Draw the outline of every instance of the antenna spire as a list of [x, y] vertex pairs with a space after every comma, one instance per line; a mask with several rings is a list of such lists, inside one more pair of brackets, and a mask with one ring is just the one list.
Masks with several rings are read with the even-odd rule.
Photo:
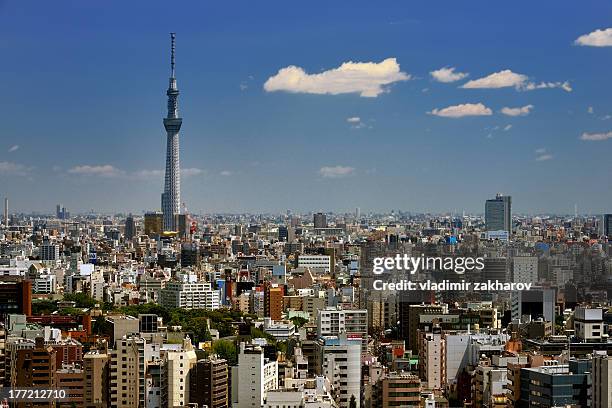
[[171, 38], [171, 77], [174, 78], [175, 76], [175, 41], [176, 33], [172, 32], [171, 34], [170, 32]]

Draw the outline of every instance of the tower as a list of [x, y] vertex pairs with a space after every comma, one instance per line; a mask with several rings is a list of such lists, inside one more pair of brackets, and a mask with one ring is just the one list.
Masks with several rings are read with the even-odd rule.
[[171, 33], [171, 75], [169, 79], [169, 87], [167, 91], [168, 100], [167, 104], [168, 108], [168, 112], [167, 116], [163, 121], [167, 134], [166, 166], [165, 171], [164, 191], [161, 197], [161, 203], [163, 215], [163, 227], [165, 231], [175, 231], [177, 227], [176, 215], [180, 214], [180, 172], [179, 149], [179, 133], [183, 119], [178, 116], [178, 98], [179, 92], [177, 86], [175, 75], [175, 33]]
[[498, 193], [494, 199], [486, 200], [485, 207], [485, 227], [487, 231], [506, 231], [510, 234], [512, 234], [511, 196], [503, 196], [502, 194]]

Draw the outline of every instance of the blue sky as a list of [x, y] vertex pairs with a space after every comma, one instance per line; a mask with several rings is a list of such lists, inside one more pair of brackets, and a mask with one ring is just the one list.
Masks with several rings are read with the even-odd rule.
[[[482, 212], [484, 200], [499, 191], [513, 196], [515, 211], [572, 213], [575, 203], [582, 213], [612, 211], [612, 80], [612, 46], [605, 46], [611, 28], [612, 3], [606, 1], [507, 2], [493, 6], [490, 2], [311, 2], [291, 3], [276, 1], [181, 2], [171, 7], [168, 2], [0, 2], [0, 79], [4, 96], [0, 101], [0, 194], [10, 197], [13, 211], [51, 211], [59, 201], [73, 211], [140, 211], [160, 208], [166, 138], [161, 119], [165, 115], [170, 31], [177, 31], [177, 72], [183, 125], [181, 134], [182, 198], [192, 212], [351, 210], [455, 211]], [[371, 64], [363, 67], [366, 76], [347, 79], [335, 69], [350, 61]], [[295, 87], [278, 71], [291, 65], [301, 68], [307, 86]], [[445, 67], [468, 75], [454, 82], [438, 82], [430, 73]], [[388, 58], [395, 59], [396, 72], [371, 75]], [[361, 96], [361, 88], [383, 83], [376, 96]], [[503, 107], [515, 109], [516, 117], [500, 113]], [[574, 43], [580, 36], [596, 32], [580, 45]], [[272, 88], [264, 89], [265, 82], [279, 74]]]

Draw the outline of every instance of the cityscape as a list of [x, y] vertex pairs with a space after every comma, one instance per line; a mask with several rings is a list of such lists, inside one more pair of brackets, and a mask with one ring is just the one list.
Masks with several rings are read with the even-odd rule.
[[[235, 10], [204, 4], [178, 7], [170, 25], [166, 8], [126, 5], [125, 14], [107, 21], [104, 6], [76, 5], [47, 12], [61, 20], [77, 17], [60, 36], [82, 31], [83, 38], [69, 40], [103, 56], [90, 64], [93, 73], [112, 54], [126, 67], [125, 77], [159, 78], [141, 98], [135, 89], [130, 97], [159, 108], [162, 117], [144, 115], [135, 102], [112, 94], [133, 80], [116, 78], [115, 89], [99, 74], [81, 77], [97, 94], [61, 120], [67, 128], [102, 112], [125, 112], [99, 125], [126, 127], [125, 134], [97, 138], [93, 122], [77, 140], [44, 126], [62, 156], [40, 142], [37, 153], [27, 153], [31, 140], [15, 131], [12, 103], [0, 139], [7, 147], [0, 159], [0, 407], [135, 408], [426, 408], [483, 407], [612, 408], [612, 191], [609, 186], [610, 81], [589, 64], [609, 71], [612, 28], [601, 28], [599, 15], [612, 10], [612, 6], [589, 1], [572, 28], [554, 32], [574, 36], [560, 47], [591, 53], [584, 60], [591, 74], [565, 76], [562, 65], [549, 71], [558, 78], [536, 79], [504, 68], [483, 76], [438, 63], [424, 78], [400, 68], [397, 58], [363, 57], [374, 42], [351, 47], [338, 66], [306, 69], [289, 61], [269, 69], [265, 79], [245, 73], [233, 93], [250, 100], [254, 114], [277, 104], [279, 125], [306, 129], [339, 113], [329, 99], [356, 112], [339, 120], [352, 142], [325, 141], [326, 131], [311, 137], [316, 150], [290, 135], [257, 139], [245, 110], [244, 124], [227, 112], [229, 133], [241, 130], [256, 139], [251, 146], [244, 135], [200, 132], [195, 124], [207, 115], [189, 104], [200, 91], [192, 74], [201, 62], [194, 38], [206, 34], [220, 41], [213, 49], [223, 49], [226, 41], [240, 41], [257, 49], [265, 37], [275, 46], [329, 30], [327, 18], [308, 13], [293, 18], [294, 28], [280, 21], [292, 13], [244, 4], [245, 9], [279, 25], [242, 33], [243, 11], [236, 10], [236, 32], [211, 33]], [[413, 83], [422, 98], [439, 91], [455, 102], [430, 108], [416, 121], [425, 140], [396, 145], [382, 138], [396, 115], [384, 116], [402, 83]], [[405, 7], [356, 4], [352, 11], [329, 6], [330, 17], [343, 17], [337, 27], [352, 32], [350, 21], [386, 16], [385, 30], [430, 30], [432, 10], [420, 4], [411, 15]], [[13, 24], [32, 24], [40, 18], [9, 3], [0, 5], [0, 19], [10, 20], [6, 38], [24, 38], [15, 47], [34, 47]], [[71, 58], [80, 59], [77, 49], [48, 63], [18, 70], [36, 84]], [[549, 130], [560, 139], [518, 140], [562, 112], [565, 116]], [[51, 113], [42, 96], [23, 110], [33, 109], [33, 119], [24, 125], [32, 131]], [[115, 24], [125, 41], [110, 48], [91, 46]], [[471, 147], [461, 152], [437, 138], [446, 131], [456, 132]], [[135, 143], [136, 121], [151, 122], [158, 135]], [[135, 23], [131, 34], [122, 21], [142, 12], [149, 23]], [[503, 105], [488, 93], [502, 88], [514, 94]], [[220, 110], [242, 109], [229, 97], [214, 102]], [[553, 14], [563, 21], [570, 13], [563, 2]], [[150, 35], [156, 46], [129, 48]], [[125, 149], [109, 147], [114, 137], [125, 140]], [[219, 67], [219, 84], [234, 69]], [[519, 145], [528, 163], [522, 158], [504, 144]], [[478, 20], [474, 32], [490, 30], [488, 23]], [[536, 29], [531, 17], [525, 17], [525, 32]], [[23, 65], [28, 53], [19, 51], [14, 58]], [[455, 83], [456, 90], [442, 91], [436, 87]], [[365, 108], [377, 98], [384, 108]], [[495, 148], [485, 144], [512, 136]], [[212, 29], [197, 26], [203, 15]], [[332, 49], [323, 43], [317, 51], [323, 55]], [[166, 22], [150, 32], [153, 20]], [[454, 99], [465, 91], [477, 97]], [[465, 15], [454, 5], [449, 15]], [[292, 173], [292, 163], [308, 172]], [[41, 85], [40, 96], [54, 92]], [[216, 63], [206, 48], [207, 64]], [[464, 187], [447, 188], [458, 179]], [[581, 125], [583, 131], [563, 139]], [[262, 130], [274, 128], [262, 119]], [[440, 120], [454, 123], [435, 128]], [[587, 158], [579, 156], [593, 146]], [[362, 142], [364, 151], [352, 150]]]

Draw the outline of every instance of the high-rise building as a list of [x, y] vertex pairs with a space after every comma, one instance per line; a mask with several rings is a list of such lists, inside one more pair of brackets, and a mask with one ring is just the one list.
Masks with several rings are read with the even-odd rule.
[[265, 289], [264, 312], [264, 317], [269, 317], [273, 320], [277, 321], [282, 320], [283, 302], [283, 298], [284, 292], [282, 287], [273, 287], [267, 286]]
[[104, 408], [108, 406], [109, 396], [109, 356], [105, 347], [101, 349], [93, 350], [85, 354], [83, 359], [84, 381], [84, 406], [88, 408]]
[[19, 279], [13, 280], [8, 280], [8, 278], [3, 278], [4, 280], [0, 282], [0, 320], [3, 321], [3, 318], [10, 314], [23, 314], [29, 317], [32, 313], [32, 282], [29, 280], [23, 280]]
[[594, 355], [592, 363], [592, 377], [593, 393], [592, 408], [606, 408], [612, 406], [612, 357], [608, 356], [604, 353]]
[[183, 345], [181, 349], [171, 349], [165, 350], [164, 367], [162, 371], [162, 383], [166, 388], [163, 393], [161, 405], [169, 408], [178, 407], [184, 407], [188, 405], [190, 398], [190, 380], [189, 378], [191, 369], [195, 366], [197, 359], [196, 353], [191, 343], [191, 341], [188, 337], [183, 340]]
[[607, 239], [612, 239], [612, 214], [604, 214], [603, 217], [603, 235], [607, 237], [609, 238]]
[[139, 384], [140, 370], [138, 345], [134, 338], [129, 338], [125, 337], [115, 343], [115, 349], [110, 352], [110, 408], [137, 408], [139, 405], [140, 389]]
[[558, 365], [544, 366], [533, 368], [522, 368], [520, 373], [521, 379], [521, 395], [520, 406], [532, 407], [579, 406], [586, 406], [589, 385], [588, 383], [589, 371], [591, 371], [591, 360], [570, 360], [568, 365]]
[[240, 351], [238, 357], [238, 366], [232, 366], [232, 407], [236, 408], [257, 407], [263, 406], [266, 395], [268, 391], [277, 389], [279, 385], [278, 380], [278, 362], [271, 360], [264, 355], [264, 348], [259, 345], [253, 344], [240, 343]]
[[513, 282], [517, 283], [521, 282], [526, 283], [534, 283], [538, 281], [538, 258], [534, 256], [516, 256], [512, 258], [513, 268]]
[[355, 397], [356, 407], [360, 408], [360, 399], [361, 391], [360, 387], [361, 371], [361, 356], [359, 344], [359, 339], [351, 339], [345, 332], [339, 336], [327, 337], [320, 340], [322, 349], [321, 372], [329, 381], [331, 385], [333, 397], [341, 408], [349, 408], [352, 397]]
[[177, 219], [176, 215], [180, 214], [180, 171], [179, 148], [179, 133], [183, 119], [178, 116], [178, 100], [179, 92], [177, 85], [175, 74], [175, 33], [171, 33], [171, 76], [169, 79], [169, 87], [167, 91], [168, 101], [167, 105], [168, 109], [167, 117], [163, 120], [167, 135], [166, 165], [165, 172], [164, 191], [161, 197], [161, 203], [163, 215], [163, 227], [165, 231], [176, 231], [178, 226], [176, 223]]
[[5, 226], [8, 226], [9, 224], [9, 217], [8, 210], [9, 212], [8, 203], [8, 198], [5, 198], [4, 203], [4, 208], [3, 221]]
[[511, 196], [503, 196], [502, 194], [498, 193], [494, 199], [486, 200], [485, 207], [485, 227], [487, 231], [506, 231], [512, 234]]
[[212, 357], [211, 358], [198, 360], [196, 365], [192, 369], [190, 376], [190, 403], [196, 403], [200, 406], [206, 406], [210, 408], [227, 408], [229, 403], [228, 386], [228, 365], [226, 360]]
[[163, 231], [163, 213], [157, 212], [149, 212], [145, 214], [144, 221], [144, 233], [150, 237], [159, 236]]
[[361, 350], [364, 355], [367, 351], [368, 331], [368, 314], [367, 310], [344, 310], [334, 307], [329, 307], [318, 311], [317, 322], [317, 333], [318, 337], [333, 336], [338, 336], [343, 332], [353, 339], [359, 339], [361, 342]]
[[327, 228], [328, 224], [327, 222], [327, 218], [326, 214], [320, 212], [314, 214], [313, 219], [314, 227], [317, 228]]
[[[17, 350], [16, 363], [14, 370], [15, 376], [11, 386], [20, 388], [29, 387], [36, 387], [46, 389], [52, 389], [56, 387], [56, 352], [51, 346], [45, 346], [43, 337], [37, 337], [35, 343], [35, 347], [30, 349]], [[16, 406], [43, 407], [56, 407], [56, 402], [52, 399], [47, 401], [29, 402], [21, 402]]]
[[126, 218], [125, 225], [125, 229], [124, 233], [126, 240], [131, 240], [136, 234], [136, 225], [134, 219], [134, 218], [131, 214]]

